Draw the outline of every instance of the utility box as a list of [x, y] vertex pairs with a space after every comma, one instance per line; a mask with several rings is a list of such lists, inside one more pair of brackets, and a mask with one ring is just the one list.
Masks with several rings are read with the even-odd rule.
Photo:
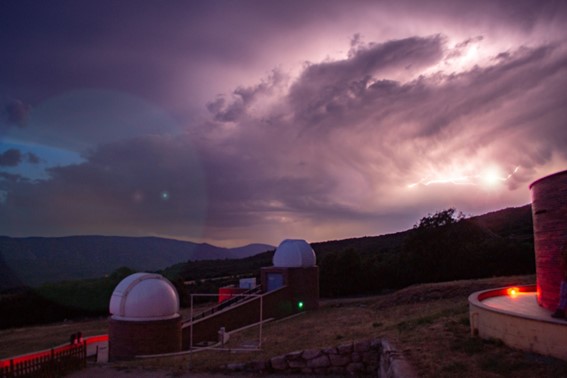
[[240, 288], [248, 290], [253, 289], [257, 286], [256, 279], [257, 278], [254, 277], [250, 278], [244, 278], [239, 280], [239, 286]]

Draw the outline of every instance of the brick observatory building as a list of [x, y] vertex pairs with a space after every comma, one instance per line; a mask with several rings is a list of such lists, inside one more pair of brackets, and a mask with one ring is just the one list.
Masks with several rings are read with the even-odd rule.
[[216, 311], [211, 315], [183, 323], [183, 349], [188, 349], [200, 342], [209, 342], [216, 339], [218, 331], [221, 327], [229, 332], [254, 323], [270, 318], [279, 319], [298, 312], [314, 310], [319, 307], [319, 271], [316, 261], [315, 253], [309, 244], [304, 240], [287, 239], [281, 242], [273, 256], [273, 266], [261, 268], [260, 274], [261, 278], [260, 292], [258, 296], [246, 300], [227, 308]]
[[136, 356], [172, 353], [190, 349], [200, 343], [208, 343], [217, 341], [219, 328], [229, 332], [269, 318], [279, 319], [303, 311], [316, 310], [319, 306], [319, 274], [315, 253], [309, 244], [303, 240], [284, 240], [275, 251], [273, 258], [273, 266], [260, 269], [261, 285], [254, 289], [254, 295], [246, 296], [228, 307], [221, 303], [216, 307], [183, 321], [179, 312], [179, 297], [174, 285], [161, 275], [146, 273], [136, 273], [127, 277], [118, 284], [111, 297], [109, 308], [111, 315], [109, 322], [109, 360], [131, 359]]
[[181, 317], [179, 313], [179, 298], [176, 289], [167, 279], [160, 275], [147, 273], [136, 273], [127, 277], [118, 284], [111, 297], [109, 308], [111, 315], [109, 323], [109, 360], [116, 360], [130, 359], [138, 355], [146, 355], [177, 352], [181, 351]]

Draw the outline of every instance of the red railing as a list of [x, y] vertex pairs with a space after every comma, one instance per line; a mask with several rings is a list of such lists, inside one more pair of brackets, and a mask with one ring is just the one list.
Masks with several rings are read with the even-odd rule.
[[0, 378], [30, 377], [43, 377], [48, 378], [55, 377], [59, 377], [73, 371], [86, 367], [87, 355], [87, 345], [97, 343], [108, 341], [108, 335], [102, 335], [85, 338], [82, 343], [64, 345], [51, 349], [19, 356], [4, 360], [0, 360]]

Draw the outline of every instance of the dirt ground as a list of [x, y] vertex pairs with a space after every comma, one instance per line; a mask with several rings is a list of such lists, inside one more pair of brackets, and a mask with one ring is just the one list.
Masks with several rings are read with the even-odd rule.
[[[109, 378], [132, 378], [136, 377], [145, 378], [181, 378], [185, 377], [200, 378], [214, 378], [227, 377], [227, 375], [219, 374], [198, 373], [189, 371], [178, 371], [138, 369], [118, 369], [109, 365], [94, 365], [66, 376], [70, 378], [98, 378], [102, 377]], [[284, 378], [305, 377], [301, 375], [276, 375], [270, 374], [269, 378]], [[254, 374], [250, 375], [240, 375], [232, 374], [229, 376], [250, 376], [248, 377], [258, 376]], [[331, 376], [326, 376], [331, 378]]]
[[[155, 359], [146, 361], [138, 360], [127, 363], [90, 366], [85, 370], [74, 373], [69, 377], [115, 377], [119, 378], [142, 377], [223, 377], [222, 366], [229, 363], [240, 363], [263, 360], [297, 350], [334, 346], [361, 339], [387, 337], [416, 369], [418, 376], [436, 378], [445, 377], [449, 378], [506, 377], [522, 378], [567, 376], [567, 362], [508, 348], [495, 340], [484, 340], [471, 336], [470, 329], [467, 296], [473, 292], [490, 288], [535, 283], [535, 276], [517, 276], [416, 285], [389, 294], [369, 297], [345, 298], [322, 301], [320, 309], [289, 320], [266, 323], [263, 329], [262, 351], [253, 353], [235, 354], [207, 351], [193, 355], [190, 364], [184, 359]], [[72, 331], [83, 329], [85, 335], [105, 333], [106, 322], [102, 319], [83, 323], [79, 322], [23, 329], [0, 331], [0, 352], [8, 357], [20, 352], [23, 343], [28, 352], [59, 344]], [[235, 335], [230, 340], [236, 345], [257, 338], [257, 330], [252, 329]]]

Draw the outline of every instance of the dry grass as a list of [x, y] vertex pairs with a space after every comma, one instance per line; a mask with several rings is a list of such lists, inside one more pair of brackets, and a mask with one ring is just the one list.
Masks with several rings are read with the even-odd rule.
[[[148, 369], [167, 369], [174, 372], [186, 371], [190, 365], [192, 371], [214, 371], [224, 364], [265, 359], [296, 350], [334, 346], [360, 339], [386, 337], [396, 344], [414, 366], [421, 377], [540, 377], [567, 376], [567, 363], [553, 359], [510, 349], [497, 342], [484, 341], [470, 336], [467, 298], [470, 293], [487, 288], [534, 283], [534, 276], [521, 276], [413, 286], [388, 295], [363, 298], [324, 301], [321, 309], [290, 319], [265, 324], [263, 330], [263, 346], [260, 352], [237, 353], [226, 351], [208, 351], [182, 357], [132, 361], [115, 366], [121, 369], [140, 367]], [[61, 327], [59, 340], [65, 341], [67, 334], [75, 331], [76, 327], [63, 325], [0, 332], [0, 351], [4, 356], [11, 348], [5, 341], [6, 334], [12, 338], [12, 343], [30, 339], [47, 341], [51, 333]], [[229, 346], [236, 348], [257, 339], [257, 329], [251, 329], [232, 336]], [[104, 326], [103, 322], [81, 323], [81, 331], [91, 330], [95, 333], [102, 331]], [[31, 348], [34, 342], [28, 342]]]

